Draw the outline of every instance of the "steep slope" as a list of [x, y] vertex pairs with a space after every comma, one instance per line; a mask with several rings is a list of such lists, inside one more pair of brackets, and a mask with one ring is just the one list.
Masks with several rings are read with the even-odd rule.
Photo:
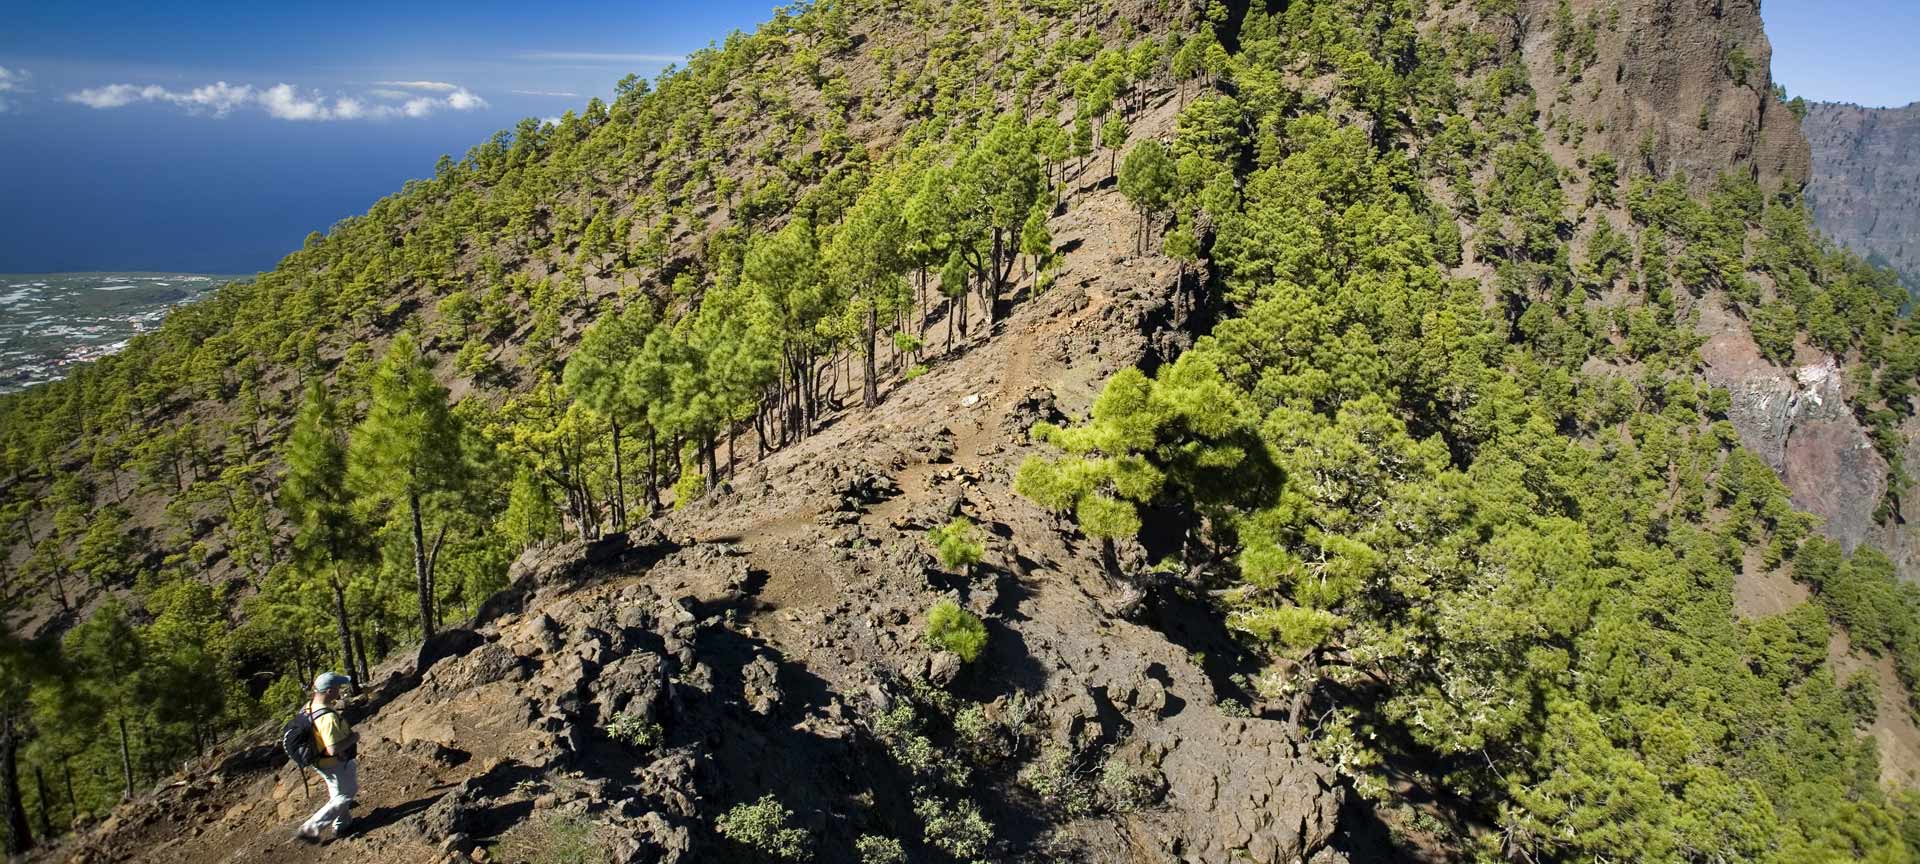
[[[1116, 590], [1070, 532], [1008, 489], [1031, 421], [1092, 398], [1091, 381], [1154, 357], [1172, 315], [1172, 263], [1111, 246], [1132, 217], [1112, 191], [1092, 193], [1059, 230], [1061, 242], [1085, 244], [1053, 288], [1001, 323], [994, 341], [891, 392], [883, 410], [851, 418], [750, 468], [726, 491], [633, 534], [531, 551], [515, 566], [513, 586], [469, 625], [437, 636], [415, 655], [387, 665], [357, 716], [365, 750], [364, 834], [314, 853], [285, 832], [307, 802], [262, 733], [241, 737], [87, 837], [77, 860], [217, 861], [422, 860], [483, 845], [502, 857], [527, 848], [555, 820], [590, 819], [597, 842], [621, 861], [730, 861], [752, 853], [714, 833], [713, 820], [732, 806], [775, 793], [813, 838], [814, 861], [855, 860], [855, 839], [870, 834], [900, 838], [916, 860], [939, 855], [938, 834], [901, 834], [926, 800], [982, 807], [994, 837], [958, 859], [1102, 861], [1314, 861], [1331, 840], [1342, 796], [1330, 769], [1299, 753], [1280, 725], [1233, 716], [1235, 647], [1197, 605], [1167, 607], [1146, 623], [1113, 619], [1106, 609]], [[946, 666], [915, 636], [925, 609], [939, 596], [952, 596], [992, 621], [986, 653], [965, 671]], [[986, 528], [988, 555], [972, 579], [944, 572], [921, 547], [921, 534], [961, 512]], [[659, 724], [659, 741], [638, 749], [612, 737], [621, 714]]]
[[[371, 665], [380, 687], [356, 710], [369, 735], [368, 832], [321, 855], [428, 861], [457, 850], [528, 861], [562, 846], [637, 860], [902, 860], [861, 837], [881, 833], [911, 861], [1528, 859], [1912, 860], [1898, 827], [1920, 809], [1908, 789], [1907, 740], [1920, 659], [1920, 609], [1872, 547], [1897, 551], [1917, 342], [1882, 276], [1818, 240], [1799, 201], [1806, 151], [1768, 84], [1757, 10], [1743, 3], [1331, 2], [1285, 5], [816, 3], [558, 127], [523, 126], [337, 230], [81, 383], [35, 392], [5, 421], [10, 477], [55, 499], [15, 510], [23, 605], [8, 621], [50, 635], [82, 619], [30, 688], [0, 687], [0, 710], [32, 720], [31, 765], [75, 772], [94, 802], [164, 773], [152, 764], [241, 730], [214, 755], [70, 841], [93, 856], [191, 862], [305, 856], [281, 839], [300, 803], [260, 742], [313, 664]], [[371, 417], [430, 416], [478, 481], [425, 494], [425, 521], [361, 469], [356, 493], [383, 545], [346, 580], [315, 563], [313, 517], [283, 520], [272, 500], [291, 401], [312, 380], [330, 380], [366, 439], [393, 441]], [[986, 649], [970, 663], [926, 634], [937, 597], [982, 618]], [[113, 501], [156, 551], [137, 567], [106, 571]], [[223, 680], [213, 705], [127, 683]], [[115, 446], [139, 448], [146, 484], [123, 492]], [[981, 540], [932, 564], [940, 527]], [[81, 573], [94, 583], [70, 612], [49, 598]], [[1784, 376], [1817, 394], [1778, 405], [1768, 391]], [[677, 509], [649, 520], [666, 485]]]
[[1850, 104], [1819, 102], [1810, 104], [1802, 124], [1812, 148], [1813, 168], [1807, 194], [1821, 229], [1841, 243], [1865, 256], [1876, 257], [1901, 273], [1911, 289], [1920, 288], [1920, 155], [1920, 102], [1900, 108], [1868, 108]]

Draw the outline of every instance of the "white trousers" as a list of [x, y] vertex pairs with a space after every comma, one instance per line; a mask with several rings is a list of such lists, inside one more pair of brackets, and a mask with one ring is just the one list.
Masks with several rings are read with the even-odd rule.
[[351, 820], [350, 809], [357, 792], [357, 761], [350, 760], [328, 767], [314, 766], [314, 770], [322, 777], [327, 788], [328, 800], [301, 827], [301, 833], [309, 835], [316, 835], [329, 827], [337, 834], [345, 830]]

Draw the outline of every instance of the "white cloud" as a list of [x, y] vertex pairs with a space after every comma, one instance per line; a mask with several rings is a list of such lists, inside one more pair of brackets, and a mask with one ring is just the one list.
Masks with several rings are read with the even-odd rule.
[[511, 94], [528, 96], [578, 98], [579, 94], [574, 92], [566, 91], [522, 90], [511, 90]]
[[521, 60], [595, 64], [666, 64], [683, 62], [687, 57], [683, 54], [552, 51], [527, 51], [517, 55]]
[[377, 88], [369, 91], [369, 95], [376, 98], [388, 100], [399, 100], [407, 98], [411, 95], [406, 92], [392, 89]]
[[8, 94], [21, 92], [25, 92], [23, 85], [31, 77], [25, 69], [10, 69], [6, 67], [0, 67], [0, 113], [4, 113], [10, 109]]
[[458, 85], [444, 82], [415, 80], [417, 81], [378, 81], [373, 83], [384, 87], [441, 92], [449, 92], [462, 89]]
[[260, 93], [260, 103], [270, 116], [283, 120], [304, 121], [333, 119], [333, 115], [320, 99], [304, 98], [291, 84], [281, 83]]
[[183, 107], [194, 113], [205, 112], [221, 118], [233, 109], [249, 102], [256, 96], [250, 85], [231, 85], [223, 81], [213, 83], [186, 91], [175, 91], [156, 85], [137, 86], [129, 84], [117, 84], [78, 91], [67, 95], [67, 100], [98, 109], [118, 108], [136, 102], [164, 102]]
[[184, 97], [170, 100], [190, 107], [210, 110], [216, 116], [223, 116], [234, 108], [246, 103], [252, 96], [252, 88], [247, 85], [230, 85], [223, 81], [200, 87], [188, 92]]
[[[66, 95], [68, 100], [97, 109], [109, 109], [122, 107], [133, 102], [156, 98], [166, 91], [157, 87], [142, 88], [127, 84], [113, 84], [105, 87], [86, 89]], [[145, 95], [147, 91], [152, 91], [152, 95]]]
[[[156, 85], [113, 84], [69, 93], [65, 99], [100, 110], [115, 109], [139, 102], [162, 102], [186, 108], [191, 113], [206, 113], [219, 118], [242, 106], [256, 106], [272, 117], [292, 121], [316, 121], [426, 117], [441, 110], [468, 111], [489, 107], [484, 98], [453, 84], [445, 96], [416, 96], [399, 90], [377, 89], [370, 94], [376, 98], [407, 101], [400, 105], [371, 103], [359, 97], [340, 95], [331, 99], [315, 91], [305, 91], [285, 82], [258, 91], [249, 85], [231, 85], [223, 81], [185, 91], [175, 91]], [[436, 90], [439, 82], [382, 82], [417, 86], [413, 89]]]

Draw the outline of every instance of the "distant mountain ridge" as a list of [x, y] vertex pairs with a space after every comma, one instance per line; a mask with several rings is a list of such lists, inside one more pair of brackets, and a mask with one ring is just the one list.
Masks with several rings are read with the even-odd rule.
[[1802, 125], [1813, 151], [1813, 173], [1806, 191], [1819, 227], [1843, 244], [1898, 271], [1910, 290], [1920, 290], [1920, 101], [1897, 108], [1871, 108], [1845, 103], [1813, 103]]

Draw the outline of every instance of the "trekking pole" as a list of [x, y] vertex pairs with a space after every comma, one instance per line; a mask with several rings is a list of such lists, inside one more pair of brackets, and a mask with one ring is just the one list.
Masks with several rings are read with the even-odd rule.
[[311, 796], [305, 767], [300, 766], [296, 766], [298, 772], [303, 785], [303, 800], [310, 801]]

